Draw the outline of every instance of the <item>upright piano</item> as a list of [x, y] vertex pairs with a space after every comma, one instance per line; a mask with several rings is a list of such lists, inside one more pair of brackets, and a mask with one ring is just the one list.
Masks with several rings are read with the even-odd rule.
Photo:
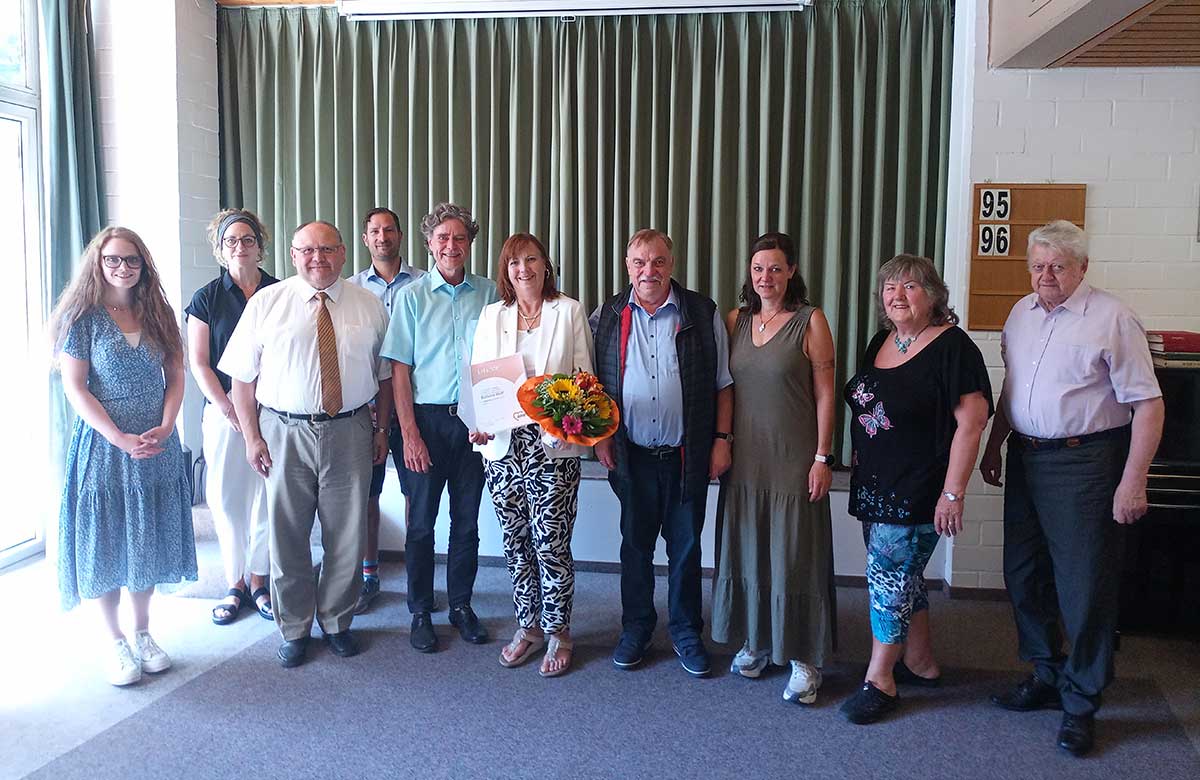
[[1149, 470], [1147, 491], [1150, 510], [1140, 521], [1123, 529], [1124, 543], [1119, 628], [1127, 634], [1144, 633], [1200, 638], [1200, 368], [1156, 368], [1165, 403], [1165, 419], [1162, 441]]

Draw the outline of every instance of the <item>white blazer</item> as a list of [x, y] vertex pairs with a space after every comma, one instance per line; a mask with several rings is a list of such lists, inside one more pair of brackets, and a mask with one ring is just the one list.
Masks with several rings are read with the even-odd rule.
[[[535, 368], [538, 374], [571, 373], [577, 369], [593, 372], [593, 348], [591, 331], [583, 304], [561, 294], [557, 299], [544, 302], [539, 329], [544, 329], [535, 358]], [[472, 362], [476, 363], [516, 354], [518, 304], [507, 305], [500, 301], [484, 306], [474, 336]], [[512, 434], [508, 430], [494, 433], [494, 438], [484, 445], [474, 445], [474, 449], [492, 462], [508, 455]], [[552, 458], [578, 457], [587, 454], [591, 448], [565, 443], [562, 448], [554, 449], [543, 446], [547, 455]]]

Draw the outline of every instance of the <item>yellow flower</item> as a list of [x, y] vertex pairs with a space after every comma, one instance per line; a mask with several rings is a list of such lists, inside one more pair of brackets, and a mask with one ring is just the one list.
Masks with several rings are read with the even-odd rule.
[[551, 400], [558, 401], [576, 400], [580, 397], [581, 392], [577, 386], [569, 379], [560, 379], [552, 382], [549, 386], [546, 391]]
[[593, 414], [599, 418], [606, 418], [610, 416], [611, 409], [609, 399], [603, 394], [598, 396], [590, 396], [585, 399], [583, 406], [586, 413]]

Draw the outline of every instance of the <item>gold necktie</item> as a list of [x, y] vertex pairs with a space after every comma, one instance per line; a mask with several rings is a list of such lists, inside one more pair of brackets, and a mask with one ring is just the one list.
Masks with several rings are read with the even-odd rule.
[[327, 307], [328, 294], [322, 291], [316, 294], [319, 304], [317, 316], [317, 332], [321, 386], [321, 404], [326, 414], [333, 416], [339, 413], [342, 407], [342, 390], [338, 363], [336, 339], [332, 319]]

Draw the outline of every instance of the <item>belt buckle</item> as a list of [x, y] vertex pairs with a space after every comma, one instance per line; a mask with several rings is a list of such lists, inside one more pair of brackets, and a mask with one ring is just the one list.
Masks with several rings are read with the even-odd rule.
[[448, 405], [448, 414], [451, 416], [457, 416], [458, 405], [457, 403]]
[[1079, 437], [1069, 437], [1066, 441], [1064, 446], [1068, 448], [1074, 448], [1080, 446], [1081, 442]]

